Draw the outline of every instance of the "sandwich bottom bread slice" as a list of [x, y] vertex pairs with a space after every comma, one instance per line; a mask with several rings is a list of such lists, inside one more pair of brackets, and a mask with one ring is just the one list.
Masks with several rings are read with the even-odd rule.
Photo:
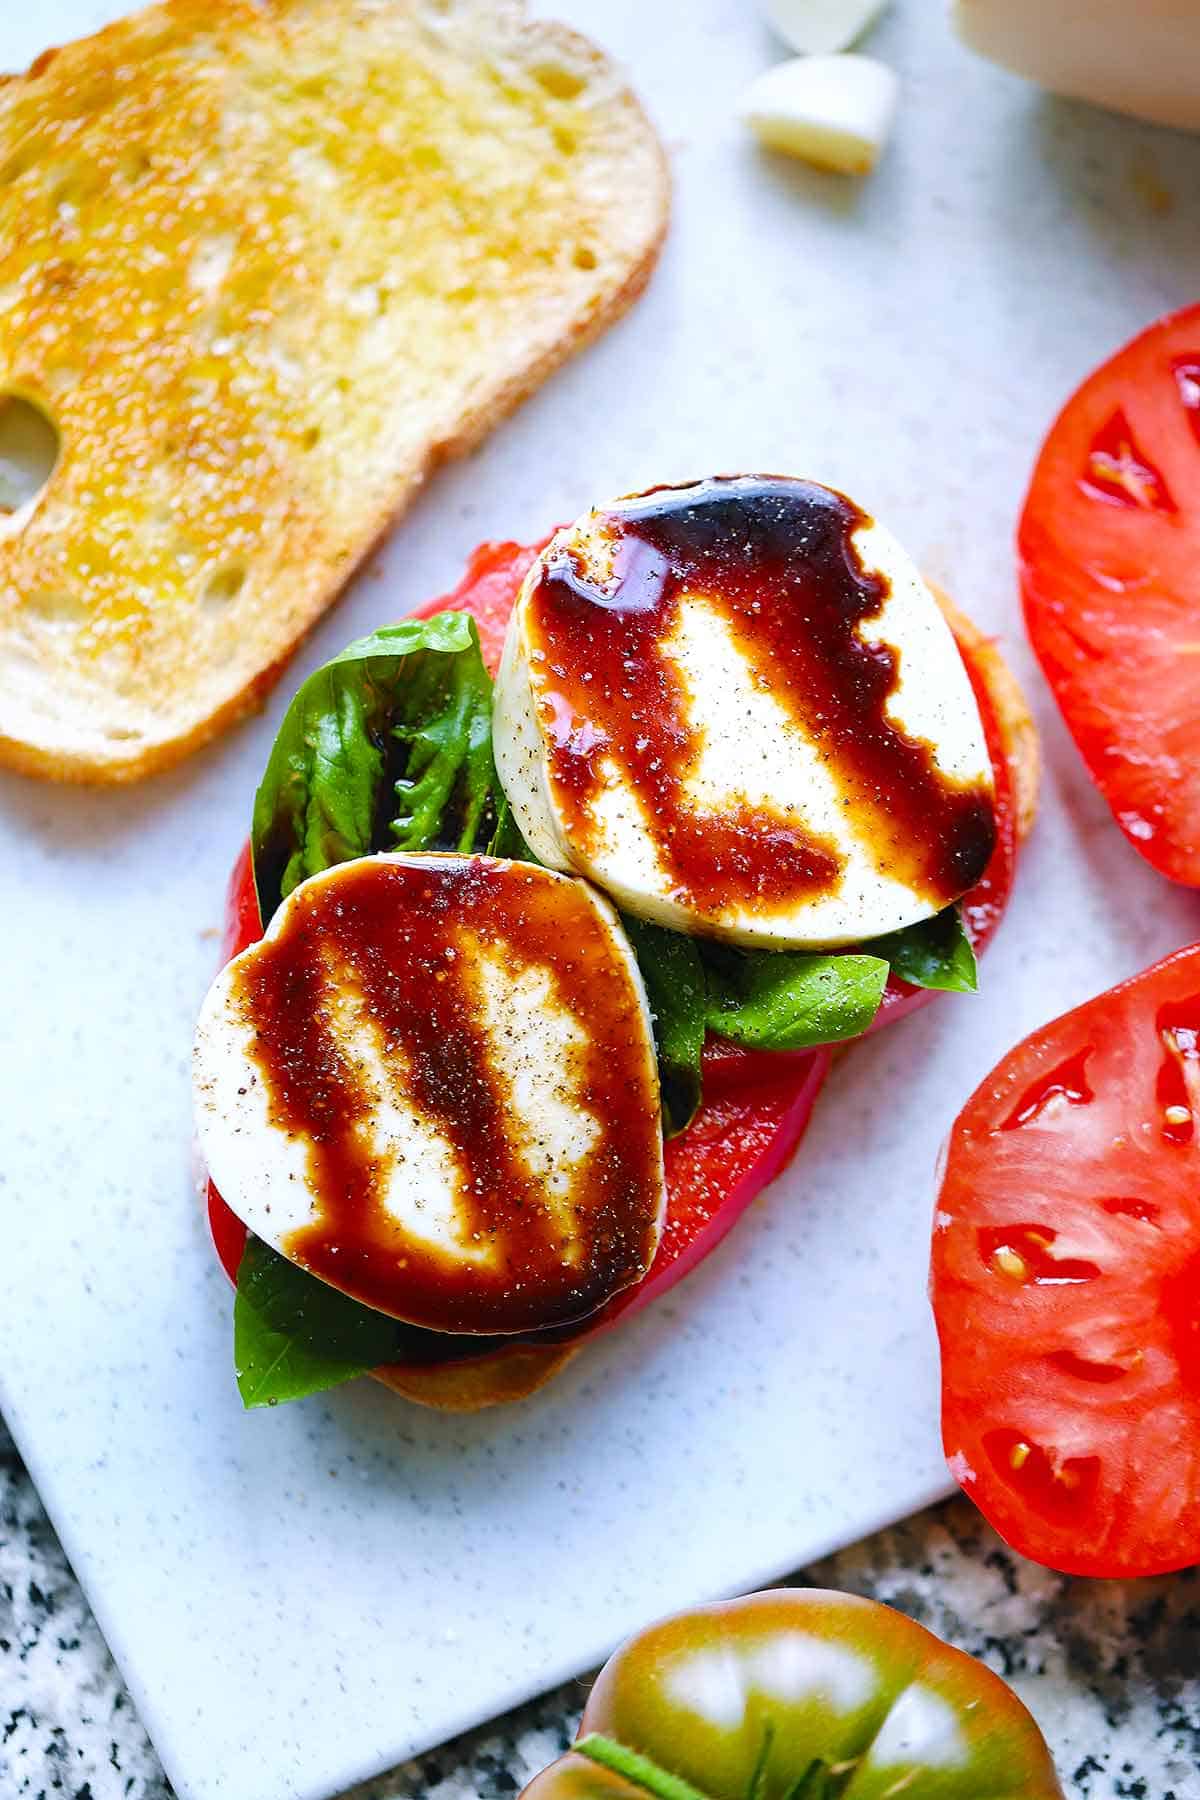
[[[280, 730], [230, 888], [225, 969], [206, 1001], [197, 1035], [197, 1113], [215, 1247], [237, 1288], [234, 1359], [246, 1404], [274, 1403], [368, 1372], [407, 1399], [467, 1411], [531, 1394], [588, 1342], [669, 1288], [704, 1257], [796, 1150], [836, 1047], [900, 1017], [938, 992], [973, 988], [976, 959], [1001, 920], [1038, 794], [1038, 740], [1021, 692], [995, 644], [918, 578], [897, 544], [844, 497], [813, 482], [727, 477], [613, 502], [539, 546], [483, 545], [458, 590], [351, 648], [304, 684]], [[712, 729], [744, 675], [737, 732]], [[692, 910], [690, 931], [654, 922], [664, 906]], [[687, 850], [688, 810], [702, 818], [704, 855]], [[657, 857], [640, 857], [640, 830], [659, 831]], [[757, 766], [776, 736], [790, 754]], [[824, 818], [825, 782], [841, 809]]]
[[174, 762], [259, 703], [291, 653], [436, 465], [467, 451], [565, 358], [619, 316], [645, 285], [665, 229], [669, 187], [664, 156], [646, 115], [605, 54], [563, 25], [527, 19], [520, 0], [168, 0], [45, 56], [22, 77], [0, 77], [0, 420], [38, 422], [59, 444], [41, 494], [0, 520], [0, 762], [37, 776], [89, 782], [128, 782]]

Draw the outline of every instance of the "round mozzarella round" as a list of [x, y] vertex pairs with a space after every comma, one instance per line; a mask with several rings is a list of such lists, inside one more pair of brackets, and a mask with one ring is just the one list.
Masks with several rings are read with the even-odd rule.
[[993, 777], [979, 711], [956, 644], [933, 595], [894, 538], [842, 495], [815, 482], [769, 477], [725, 477], [623, 499], [560, 531], [530, 569], [511, 619], [494, 702], [496, 766], [515, 817], [533, 853], [547, 866], [586, 874], [633, 914], [679, 930], [766, 948], [818, 948], [860, 943], [933, 915], [976, 884], [995, 841]]
[[581, 1319], [648, 1272], [659, 1241], [665, 1198], [657, 1068], [647, 1003], [632, 952], [612, 907], [585, 884], [532, 866], [477, 856], [379, 855], [342, 864], [301, 884], [279, 908], [265, 936], [222, 970], [204, 1002], [194, 1044], [194, 1092], [201, 1152], [221, 1195], [252, 1232], [313, 1274], [368, 1306], [420, 1327], [458, 1333], [521, 1333]]

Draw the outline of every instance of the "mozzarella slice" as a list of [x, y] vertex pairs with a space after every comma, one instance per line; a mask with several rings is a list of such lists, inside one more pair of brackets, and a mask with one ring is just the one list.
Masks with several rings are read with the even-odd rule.
[[645, 1274], [657, 1248], [665, 1201], [658, 1079], [650, 1019], [634, 956], [611, 906], [586, 885], [528, 865], [463, 856], [385, 855], [342, 864], [301, 884], [278, 910], [265, 937], [222, 970], [204, 1002], [194, 1044], [194, 1092], [201, 1151], [220, 1193], [252, 1232], [353, 1299], [418, 1326], [459, 1333], [528, 1331], [581, 1319]]
[[1046, 4], [1046, 0], [952, 0], [952, 19], [961, 37], [974, 50], [1050, 90], [1160, 124], [1200, 131], [1200, 13], [1194, 0], [1093, 0], [1087, 5]]
[[777, 34], [798, 55], [826, 54], [843, 51], [860, 38], [884, 9], [888, 0], [766, 0], [765, 11], [769, 22]]
[[976, 883], [995, 840], [993, 778], [980, 716], [963, 663], [936, 601], [895, 539], [843, 496], [812, 482], [742, 476], [625, 498], [560, 531], [528, 572], [510, 623], [495, 696], [494, 741], [498, 773], [525, 839], [543, 864], [588, 875], [629, 912], [667, 926], [749, 946], [815, 948], [860, 943], [935, 914]]
[[773, 66], [753, 82], [742, 98], [740, 113], [764, 145], [801, 158], [827, 171], [864, 175], [873, 169], [890, 136], [898, 98], [898, 79], [888, 66], [860, 54], [802, 57]]

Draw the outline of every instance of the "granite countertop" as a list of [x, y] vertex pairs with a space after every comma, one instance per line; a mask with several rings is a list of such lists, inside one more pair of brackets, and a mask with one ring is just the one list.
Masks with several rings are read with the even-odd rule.
[[[803, 1571], [795, 1579], [872, 1595], [895, 1605], [986, 1662], [1011, 1681], [1036, 1714], [1052, 1745], [1070, 1800], [1200, 1800], [1200, 1572], [1141, 1582], [1092, 1583], [1058, 1577], [1010, 1555], [966, 1501], [955, 1499]], [[0, 1421], [0, 1797], [4, 1800], [169, 1800], [171, 1791], [16, 1450]], [[584, 1684], [573, 1684], [355, 1791], [353, 1800], [503, 1800], [564, 1748], [577, 1722]]]

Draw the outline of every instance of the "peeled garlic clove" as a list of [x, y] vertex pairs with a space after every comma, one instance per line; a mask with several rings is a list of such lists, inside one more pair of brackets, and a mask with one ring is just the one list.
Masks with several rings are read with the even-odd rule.
[[754, 81], [741, 100], [740, 113], [764, 145], [803, 158], [818, 167], [842, 173], [863, 174], [871, 172], [890, 135], [898, 97], [898, 80], [891, 68], [868, 57], [850, 54], [798, 58], [772, 67]]
[[826, 54], [845, 50], [861, 36], [885, 8], [888, 0], [765, 0], [765, 13], [771, 27], [792, 50], [801, 55]]

